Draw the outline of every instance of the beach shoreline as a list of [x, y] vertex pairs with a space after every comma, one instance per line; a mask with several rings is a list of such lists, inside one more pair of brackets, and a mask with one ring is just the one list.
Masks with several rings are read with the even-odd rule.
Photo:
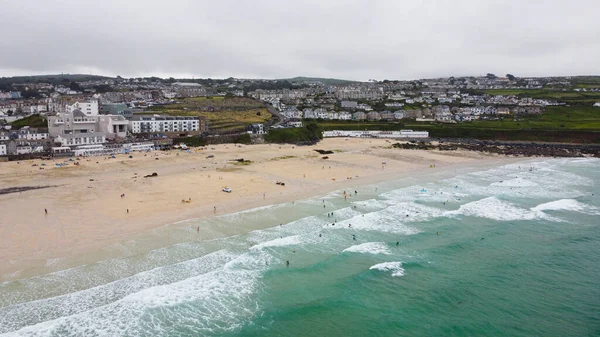
[[[54, 271], [47, 261], [65, 257], [80, 257], [85, 261], [112, 256], [104, 248], [143, 234], [148, 231], [167, 226], [189, 226], [188, 220], [208, 219], [212, 217], [266, 206], [292, 202], [356, 186], [363, 186], [411, 176], [418, 177], [445, 172], [449, 175], [456, 172], [496, 166], [525, 159], [460, 151], [403, 150], [391, 148], [391, 142], [384, 140], [344, 139], [327, 139], [313, 146], [269, 145], [240, 146], [232, 144], [216, 145], [190, 151], [138, 153], [132, 154], [133, 158], [123, 155], [110, 159], [99, 157], [82, 158], [76, 167], [71, 161], [67, 167], [50, 166], [65, 160], [13, 162], [0, 164], [0, 178], [3, 188], [50, 185], [50, 187], [0, 195], [0, 208], [9, 210], [0, 216], [0, 281], [11, 280]], [[315, 149], [332, 151], [325, 160]], [[232, 188], [232, 194], [220, 191], [224, 186]], [[241, 158], [251, 162], [242, 163], [234, 161]], [[142, 178], [155, 172], [158, 176]], [[285, 187], [274, 182], [285, 182]], [[201, 237], [203, 228], [198, 228]]]

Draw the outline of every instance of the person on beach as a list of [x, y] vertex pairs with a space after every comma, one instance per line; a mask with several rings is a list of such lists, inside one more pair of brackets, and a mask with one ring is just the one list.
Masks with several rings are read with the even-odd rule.
[[215, 207], [214, 205], [213, 212], [216, 213], [217, 209], [216, 205]]
[[43, 210], [45, 210], [45, 214], [48, 214], [48, 212], [46, 208]]
[[197, 228], [197, 233], [199, 233], [199, 225]]
[[127, 214], [129, 214], [129, 209], [127, 209]]
[[289, 266], [290, 263], [288, 259], [286, 262], [286, 267], [290, 267]]

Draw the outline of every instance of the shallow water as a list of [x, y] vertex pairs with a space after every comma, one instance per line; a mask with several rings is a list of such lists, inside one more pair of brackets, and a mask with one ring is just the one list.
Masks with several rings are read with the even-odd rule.
[[[212, 232], [204, 232], [200, 240], [194, 230], [202, 221], [190, 221], [183, 226], [161, 228], [147, 235], [110, 248], [121, 250], [121, 257], [79, 266], [32, 278], [0, 283], [0, 334], [30, 336], [447, 336], [600, 336], [600, 236], [598, 232], [600, 159], [537, 159], [481, 171], [441, 177], [431, 176], [425, 181], [406, 179], [345, 190], [350, 196], [345, 202], [341, 191], [315, 198], [223, 216], [210, 220]], [[162, 248], [143, 248], [157, 237], [169, 238]], [[256, 228], [257, 223], [271, 227], [234, 236], [244, 228]], [[55, 268], [70, 267], [68, 261], [54, 260], [47, 262]]]

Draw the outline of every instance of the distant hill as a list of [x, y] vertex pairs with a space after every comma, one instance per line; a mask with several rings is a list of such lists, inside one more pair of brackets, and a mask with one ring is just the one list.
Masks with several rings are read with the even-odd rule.
[[57, 74], [53, 75], [38, 75], [26, 76], [4, 77], [0, 77], [0, 84], [9, 84], [32, 83], [45, 83], [58, 84], [62, 82], [67, 83], [73, 81], [77, 82], [110, 79], [112, 79], [112, 77], [84, 74]]
[[303, 77], [293, 77], [295, 78], [283, 79], [281, 80], [292, 82], [290, 83], [312, 82], [321, 82], [327, 85], [340, 85], [347, 84], [356, 83], [359, 81], [354, 81], [338, 79], [328, 78], [323, 78]]

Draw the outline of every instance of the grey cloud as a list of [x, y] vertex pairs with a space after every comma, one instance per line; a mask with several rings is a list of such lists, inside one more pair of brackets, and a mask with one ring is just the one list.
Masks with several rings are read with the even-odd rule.
[[508, 72], [524, 76], [598, 74], [596, 59], [600, 56], [600, 20], [596, 19], [600, 4], [593, 0], [568, 1], [480, 1], [474, 0], [440, 1], [312, 1], [144, 1], [140, 0], [120, 1], [43, 1], [26, 0], [18, 2], [5, 2], [0, 13], [0, 31], [9, 32], [0, 42], [0, 76], [64, 72], [92, 72], [110, 75], [135, 76], [257, 77], [276, 78], [304, 75], [359, 79], [406, 79], [443, 76], [478, 75], [490, 72], [501, 74]]

